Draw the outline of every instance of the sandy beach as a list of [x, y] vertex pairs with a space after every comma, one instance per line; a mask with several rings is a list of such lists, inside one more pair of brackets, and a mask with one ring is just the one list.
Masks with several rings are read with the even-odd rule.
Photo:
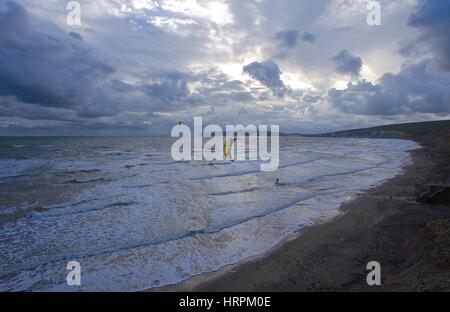
[[[430, 124], [424, 131], [413, 131], [403, 128], [394, 135], [413, 140], [421, 144], [423, 148], [412, 152], [413, 164], [405, 168], [403, 173], [379, 186], [359, 195], [354, 201], [342, 205], [340, 209], [345, 213], [334, 221], [314, 226], [301, 232], [297, 237], [286, 242], [275, 248], [266, 255], [227, 267], [217, 272], [201, 275], [175, 286], [162, 290], [179, 291], [230, 291], [234, 292], [247, 291], [441, 291], [450, 291], [450, 211], [447, 193], [443, 202], [436, 203], [432, 202], [422, 203], [416, 201], [419, 196], [427, 191], [429, 185], [450, 183], [450, 132]], [[368, 286], [366, 282], [367, 271], [366, 266], [369, 261], [377, 261], [381, 264], [382, 278], [382, 286]]]

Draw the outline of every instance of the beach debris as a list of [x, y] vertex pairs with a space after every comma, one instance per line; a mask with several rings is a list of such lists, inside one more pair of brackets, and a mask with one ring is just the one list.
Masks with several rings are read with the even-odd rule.
[[428, 191], [425, 192], [420, 195], [417, 199], [417, 201], [422, 203], [441, 204], [446, 204], [450, 203], [450, 185], [429, 185], [428, 187]]

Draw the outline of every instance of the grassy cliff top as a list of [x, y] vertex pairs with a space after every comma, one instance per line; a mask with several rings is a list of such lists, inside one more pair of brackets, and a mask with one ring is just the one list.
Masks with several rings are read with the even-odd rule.
[[362, 129], [354, 129], [319, 135], [319, 136], [330, 137], [367, 137], [390, 138], [398, 138], [410, 136], [425, 135], [444, 132], [445, 131], [450, 131], [450, 120], [439, 120], [441, 121], [418, 122], [410, 123], [394, 124]]

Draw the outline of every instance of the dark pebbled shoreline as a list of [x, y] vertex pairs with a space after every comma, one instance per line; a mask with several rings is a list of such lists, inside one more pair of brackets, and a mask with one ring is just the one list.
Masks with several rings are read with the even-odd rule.
[[[177, 285], [159, 290], [178, 291], [285, 291], [289, 292], [304, 291], [450, 291], [450, 203], [430, 204], [419, 203], [415, 201], [432, 184], [450, 184], [450, 130], [426, 131], [420, 133], [403, 132], [401, 137], [413, 140], [422, 145], [423, 149], [412, 151], [413, 164], [404, 168], [404, 173], [358, 196], [354, 201], [342, 205], [340, 209], [346, 213], [334, 221], [314, 226], [304, 231], [297, 237], [281, 245], [263, 256], [230, 266], [216, 272], [198, 276]], [[366, 266], [369, 261], [377, 261], [381, 264], [382, 286], [368, 286], [366, 282], [367, 271]]]

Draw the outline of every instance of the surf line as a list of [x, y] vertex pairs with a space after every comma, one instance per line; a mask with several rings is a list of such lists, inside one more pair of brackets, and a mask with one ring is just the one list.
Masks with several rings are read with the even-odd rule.
[[[204, 160], [209, 161], [225, 161], [262, 160], [260, 167], [261, 171], [276, 171], [279, 166], [279, 125], [271, 125], [269, 133], [267, 125], [249, 125], [245, 126], [241, 125], [226, 125], [226, 131], [224, 132], [221, 126], [212, 124], [207, 126], [203, 129], [203, 121], [202, 117], [194, 117], [193, 146], [192, 145], [192, 132], [189, 126], [183, 123], [179, 123], [173, 127], [171, 134], [171, 138], [179, 138], [172, 144], [171, 153], [173, 160], [178, 161], [200, 161]], [[205, 138], [209, 140], [203, 143]]]

